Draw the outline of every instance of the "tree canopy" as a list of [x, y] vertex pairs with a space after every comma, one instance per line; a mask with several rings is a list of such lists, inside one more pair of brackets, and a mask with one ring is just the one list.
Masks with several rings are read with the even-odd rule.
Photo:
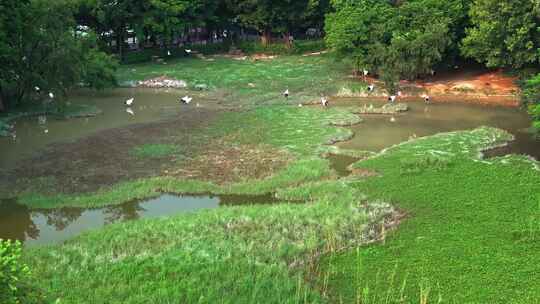
[[14, 106], [40, 92], [55, 92], [57, 96], [82, 82], [95, 87], [102, 88], [114, 82], [113, 71], [116, 65], [111, 58], [98, 50], [94, 35], [90, 32], [84, 32], [78, 31], [73, 18], [73, 6], [64, 1], [54, 1], [40, 0], [26, 1], [11, 0], [3, 1], [0, 13], [0, 70], [0, 94], [2, 103], [1, 108]]
[[464, 55], [486, 64], [489, 67], [496, 67], [509, 66], [518, 68], [528, 63], [536, 62], [538, 58], [537, 50], [539, 46], [540, 40], [538, 13], [539, 1], [529, 0], [475, 0], [470, 10], [471, 27], [467, 29], [467, 35], [464, 39], [462, 48]]

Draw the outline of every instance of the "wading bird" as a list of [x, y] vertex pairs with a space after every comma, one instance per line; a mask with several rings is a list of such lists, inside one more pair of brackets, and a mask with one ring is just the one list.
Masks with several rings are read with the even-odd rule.
[[185, 96], [180, 99], [180, 103], [181, 102], [185, 104], [189, 104], [191, 102], [193, 98], [186, 95], [187, 96]]
[[368, 87], [368, 91], [371, 92], [375, 91], [374, 90], [374, 86], [375, 88], [374, 84], [370, 84]]
[[326, 97], [321, 97], [321, 103], [323, 107], [327, 107], [328, 105], [328, 101]]
[[283, 96], [286, 98], [288, 98], [290, 94], [289, 91], [289, 89], [287, 89], [283, 92]]
[[127, 113], [133, 116], [135, 115], [134, 111], [130, 108], [128, 107], [126, 110]]
[[125, 101], [125, 105], [129, 107], [129, 106], [133, 105], [134, 101], [134, 98], [131, 98]]
[[190, 54], [192, 53], [192, 50], [190, 49], [185, 49], [185, 53], [189, 55]]
[[54, 99], [54, 94], [51, 92], [49, 92], [49, 97], [52, 99]]
[[390, 122], [395, 122], [396, 120], [393, 116], [390, 118]]
[[429, 103], [430, 101], [430, 96], [426, 95], [423, 96], [425, 103]]
[[40, 88], [38, 86], [34, 86], [36, 87], [34, 88], [37, 93], [41, 92], [40, 91]]
[[394, 95], [392, 95], [388, 97], [388, 101], [391, 101], [389, 102], [394, 103], [396, 99], [396, 96]]
[[168, 49], [167, 54], [169, 56], [171, 56], [171, 53]]

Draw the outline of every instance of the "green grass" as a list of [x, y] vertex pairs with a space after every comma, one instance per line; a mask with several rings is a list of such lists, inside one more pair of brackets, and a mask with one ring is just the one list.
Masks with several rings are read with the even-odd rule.
[[[248, 60], [235, 60], [221, 57], [217, 57], [205, 60], [194, 58], [175, 59], [159, 65], [151, 63], [127, 65], [121, 67], [117, 75], [120, 83], [131, 84], [135, 81], [143, 80], [165, 75], [167, 77], [186, 81], [189, 89], [196, 90], [196, 85], [204, 84], [210, 89], [206, 94], [211, 98], [219, 99], [225, 104], [240, 104], [254, 105], [284, 103], [295, 104], [319, 99], [321, 94], [333, 95], [343, 88], [363, 86], [357, 81], [348, 77], [350, 70], [349, 66], [342, 62], [336, 62], [330, 54], [317, 56], [301, 56], [297, 55], [281, 56], [271, 60], [252, 61]], [[292, 96], [286, 101], [281, 94], [288, 87]]]
[[[231, 207], [155, 220], [143, 220], [109, 226], [99, 231], [86, 233], [62, 245], [29, 249], [25, 256], [33, 271], [36, 288], [45, 291], [51, 300], [59, 299], [60, 303], [292, 303], [318, 303], [324, 300], [314, 287], [304, 280], [310, 269], [322, 254], [334, 252], [343, 248], [359, 245], [378, 237], [373, 229], [384, 218], [392, 213], [392, 208], [383, 203], [374, 204], [365, 209], [355, 190], [342, 182], [336, 181], [332, 189], [338, 189], [347, 199], [334, 201], [325, 196], [321, 185], [299, 190], [313, 200], [308, 205], [284, 204], [272, 206]], [[288, 195], [297, 197], [295, 189], [290, 189]]]
[[322, 263], [321, 284], [325, 284], [334, 298], [345, 303], [419, 303], [423, 297], [433, 304], [441, 299], [443, 303], [539, 303], [540, 289], [536, 282], [540, 282], [540, 246], [540, 173], [537, 163], [519, 155], [489, 160], [478, 159], [478, 149], [500, 143], [510, 138], [509, 134], [491, 128], [481, 128], [473, 131], [447, 133], [398, 145], [373, 158], [356, 163], [356, 167], [378, 171], [381, 176], [355, 182], [354, 188], [368, 195], [368, 199], [384, 199], [407, 212], [408, 216], [398, 229], [387, 238], [385, 243], [326, 257]]

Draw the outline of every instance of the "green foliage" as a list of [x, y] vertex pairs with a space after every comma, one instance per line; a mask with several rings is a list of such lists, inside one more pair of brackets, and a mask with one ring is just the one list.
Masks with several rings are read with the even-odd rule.
[[22, 248], [21, 243], [17, 241], [6, 240], [0, 239], [0, 303], [12, 304], [19, 303], [25, 303], [25, 295], [26, 291], [24, 287], [30, 273], [28, 266], [21, 262]]
[[533, 124], [532, 127], [537, 130], [540, 130], [540, 74], [538, 74], [525, 81], [522, 92], [522, 101], [525, 106], [527, 106], [529, 114], [530, 114], [533, 120]]
[[[263, 39], [262, 43], [266, 45], [270, 40], [271, 33], [283, 34], [284, 38], [288, 43], [288, 36], [292, 31], [321, 23], [313, 17], [322, 17], [328, 9], [328, 1], [298, 0], [231, 0], [234, 13], [238, 17], [240, 24], [256, 30], [261, 34]], [[292, 46], [287, 43], [288, 47]]]
[[[16, 106], [25, 101], [43, 98], [49, 92], [54, 92], [57, 99], [62, 97], [66, 91], [82, 82], [86, 82], [99, 88], [114, 84], [114, 62], [107, 56], [96, 50], [95, 36], [90, 33], [75, 33], [72, 6], [64, 1], [54, 1], [37, 0], [33, 1], [8, 1], [9, 9], [0, 11], [1, 30], [3, 34], [0, 44], [0, 53], [0, 65], [3, 67], [0, 72], [0, 100], [9, 102], [6, 106]], [[39, 95], [35, 90], [36, 86], [40, 88], [43, 95]]]
[[[366, 208], [353, 189], [341, 181], [335, 181], [329, 192], [321, 184], [300, 190], [313, 201], [309, 204], [281, 204], [270, 206], [229, 207], [162, 219], [135, 221], [118, 225], [111, 225], [102, 230], [84, 234], [76, 239], [58, 246], [31, 249], [25, 257], [35, 269], [38, 285], [49, 288], [49, 293], [61, 295], [61, 303], [87, 303], [96, 298], [105, 303], [137, 303], [150, 301], [154, 303], [180, 302], [185, 303], [318, 303], [325, 302], [319, 292], [303, 279], [317, 260], [323, 254], [358, 245], [377, 237], [371, 230], [384, 218], [391, 215], [393, 211], [387, 204], [378, 203]], [[326, 193], [339, 189], [340, 194], [352, 200], [331, 201]]]
[[343, 56], [350, 56], [354, 59], [357, 70], [367, 69], [373, 74], [379, 74], [387, 86], [387, 90], [391, 92], [396, 91], [395, 84], [401, 78], [413, 79], [420, 75], [429, 73], [433, 67], [442, 61], [452, 46], [456, 46], [459, 26], [465, 8], [461, 1], [442, 1], [430, 0], [408, 1], [395, 6], [388, 2], [371, 0], [353, 1], [334, 1], [335, 12], [328, 15], [326, 21], [326, 43]]
[[431, 156], [424, 156], [419, 158], [404, 159], [400, 161], [400, 166], [401, 174], [405, 175], [410, 174], [415, 174], [420, 173], [426, 170], [442, 170], [446, 169], [449, 165], [449, 160], [441, 157]]
[[537, 2], [530, 0], [476, 0], [470, 9], [471, 27], [467, 29], [467, 36], [463, 41], [462, 50], [464, 55], [475, 59], [480, 62], [484, 63], [489, 67], [504, 67], [509, 66], [518, 68], [528, 63], [536, 62], [538, 57], [537, 51], [540, 37], [538, 30], [539, 25], [537, 13]]
[[[394, 233], [389, 233], [385, 242], [347, 251], [342, 254], [328, 256], [321, 264], [324, 270], [319, 277], [320, 284], [328, 283], [328, 295], [345, 303], [352, 303], [362, 297], [362, 303], [466, 303], [536, 303], [540, 298], [540, 291], [535, 284], [525, 283], [540, 280], [539, 273], [535, 270], [540, 262], [538, 250], [540, 203], [539, 163], [515, 155], [487, 160], [479, 159], [477, 151], [510, 139], [509, 134], [490, 128], [482, 128], [471, 131], [454, 132], [416, 140], [396, 146], [373, 158], [358, 162], [355, 167], [379, 171], [380, 176], [359, 181], [351, 185], [358, 191], [367, 194], [369, 200], [380, 198], [389, 201], [408, 214]], [[425, 167], [419, 172], [404, 176], [400, 165], [403, 159], [416, 159], [420, 162], [434, 154], [450, 161], [451, 165], [441, 170], [436, 167]], [[421, 294], [427, 294], [427, 300], [421, 301]]]

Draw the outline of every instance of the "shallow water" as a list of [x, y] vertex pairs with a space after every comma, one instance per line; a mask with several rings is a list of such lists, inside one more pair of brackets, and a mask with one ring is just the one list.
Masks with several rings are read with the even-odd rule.
[[[94, 133], [98, 131], [141, 123], [152, 122], [174, 118], [180, 111], [192, 111], [196, 108], [195, 101], [189, 105], [183, 105], [178, 102], [181, 91], [173, 90], [135, 89], [115, 89], [102, 92], [81, 91], [68, 98], [68, 101], [74, 104], [87, 104], [96, 106], [104, 112], [94, 117], [60, 120], [53, 117], [28, 117], [15, 120], [15, 130], [16, 138], [0, 137], [0, 168], [5, 169], [13, 167], [16, 162], [30, 156], [37, 151], [42, 150], [47, 144], [71, 141]], [[126, 99], [134, 97], [134, 105], [130, 108], [134, 115], [129, 114], [124, 103]], [[208, 104], [208, 100], [197, 99], [197, 102]]]
[[[540, 160], [540, 141], [533, 138], [527, 131], [531, 123], [527, 114], [521, 109], [496, 106], [486, 106], [461, 103], [434, 103], [426, 105], [422, 102], [409, 102], [410, 111], [396, 115], [360, 115], [365, 121], [350, 128], [356, 133], [352, 140], [338, 144], [342, 148], [363, 150], [376, 152], [388, 147], [405, 141], [414, 136], [419, 137], [432, 135], [442, 132], [471, 129], [481, 126], [488, 126], [497, 127], [508, 131], [516, 137], [515, 141], [511, 143], [504, 153], [527, 154]], [[356, 105], [371, 104], [368, 102], [356, 102], [348, 98], [343, 104], [350, 105]], [[376, 106], [383, 104], [379, 102], [371, 102]]]
[[47, 210], [30, 210], [25, 206], [17, 204], [16, 200], [0, 200], [0, 239], [17, 239], [28, 245], [35, 245], [57, 243], [71, 238], [85, 231], [99, 228], [112, 223], [147, 218], [153, 218], [191, 212], [204, 209], [210, 209], [225, 206], [252, 204], [273, 204], [277, 200], [270, 195], [252, 196], [238, 195], [208, 196], [210, 195], [194, 196], [188, 195], [180, 196], [165, 194], [160, 197], [140, 202], [131, 202], [120, 205], [94, 209], [78, 208], [66, 208]]
[[[151, 122], [173, 118], [181, 111], [189, 111], [194, 109], [183, 107], [176, 101], [179, 95], [178, 91], [126, 89], [120, 89], [99, 93], [82, 92], [70, 99], [71, 102], [93, 104], [105, 112], [97, 117], [57, 121], [53, 119], [41, 120], [37, 117], [21, 119], [16, 122], [17, 139], [7, 138], [0, 138], [0, 170], [7, 170], [18, 161], [23, 160], [32, 154], [43, 150], [48, 144], [75, 140], [102, 130], [126, 126], [131, 124]], [[378, 151], [416, 136], [427, 136], [442, 132], [475, 128], [484, 125], [502, 128], [514, 134], [517, 138], [508, 147], [488, 152], [487, 156], [515, 153], [528, 154], [540, 160], [540, 141], [534, 139], [525, 131], [530, 125], [528, 114], [516, 108], [474, 105], [461, 103], [437, 103], [426, 105], [422, 102], [410, 102], [410, 111], [397, 115], [361, 115], [365, 121], [350, 128], [356, 133], [353, 139], [339, 144], [342, 148], [374, 151]], [[271, 196], [178, 196], [164, 195], [156, 199], [97, 209], [66, 208], [60, 209], [31, 211], [13, 201], [0, 201], [0, 238], [13, 238], [22, 240], [28, 245], [53, 243], [63, 241], [90, 229], [95, 229], [114, 222], [170, 215], [204, 209], [230, 205], [276, 203]], [[350, 157], [329, 156], [332, 166], [341, 177], [349, 174], [347, 167], [356, 160]], [[378, 107], [384, 103], [377, 101], [370, 102], [363, 99], [343, 99], [338, 102], [333, 102], [331, 106], [360, 106], [371, 103]], [[127, 113], [123, 101], [135, 96], [134, 115]]]

